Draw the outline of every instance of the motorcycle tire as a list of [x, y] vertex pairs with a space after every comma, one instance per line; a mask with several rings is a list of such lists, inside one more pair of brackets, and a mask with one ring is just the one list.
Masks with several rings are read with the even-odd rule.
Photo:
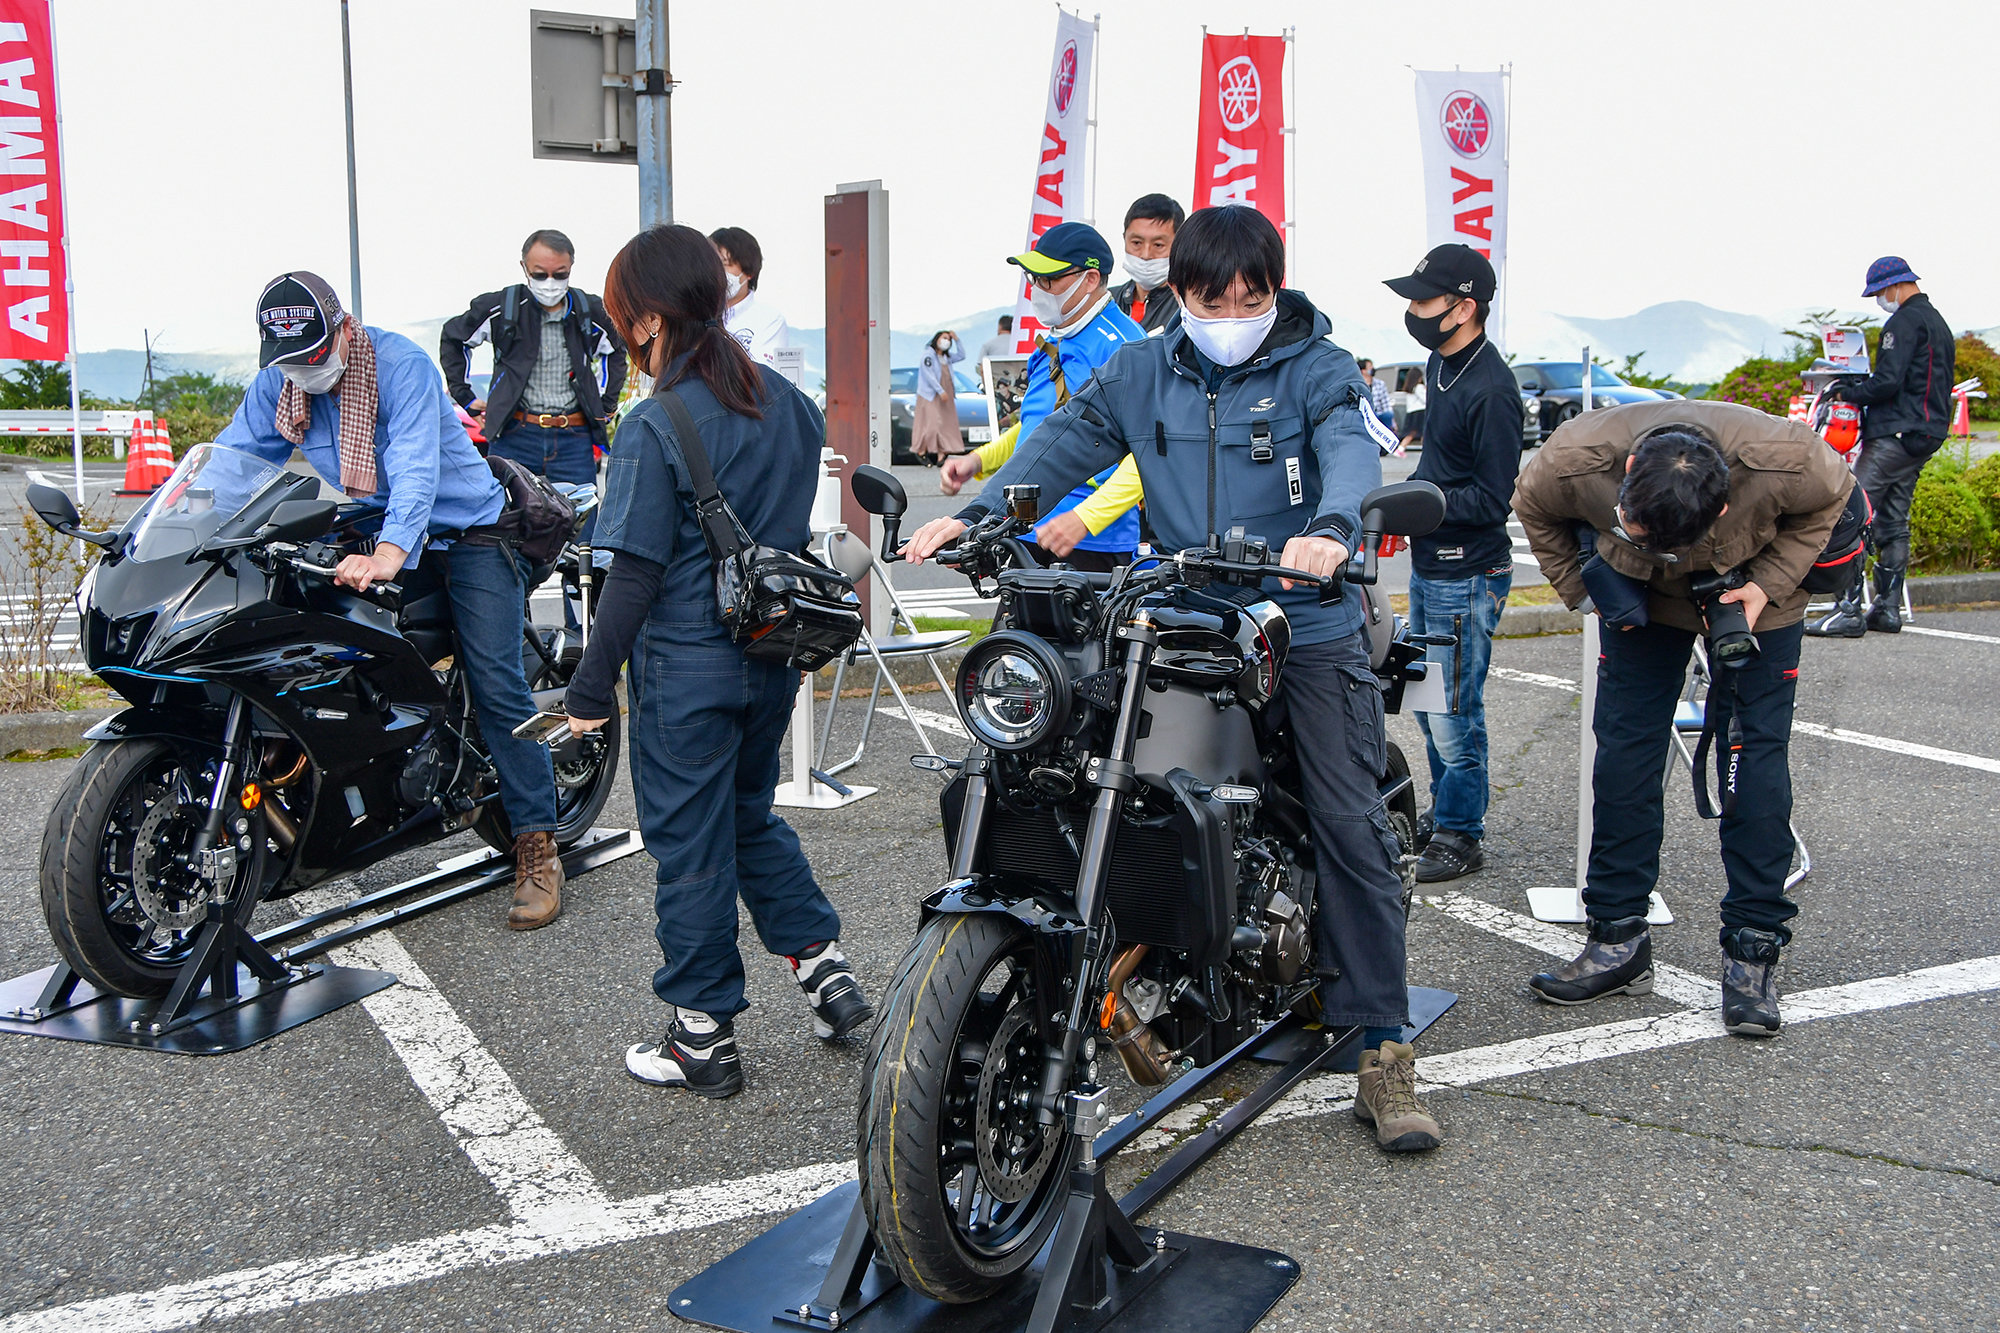
[[[583, 771], [566, 775], [559, 765], [556, 775], [557, 823], [555, 834], [558, 847], [568, 847], [583, 837], [596, 822], [615, 785], [622, 739], [622, 717], [615, 712], [598, 734], [603, 737], [602, 758], [594, 773]], [[511, 826], [500, 801], [494, 801], [483, 807], [473, 823], [474, 831], [495, 850], [511, 854], [514, 840]], [[529, 684], [536, 691], [566, 684], [582, 657], [579, 649], [566, 651], [558, 668], [546, 669]]]
[[[1015, 1091], [1039, 1087], [1043, 1050], [1053, 1035], [1038, 1031], [1032, 994], [1034, 937], [1014, 920], [994, 913], [937, 917], [919, 934], [893, 978], [870, 1042], [857, 1118], [857, 1154], [862, 1206], [881, 1255], [911, 1289], [948, 1304], [984, 1300], [1033, 1261], [1062, 1214], [1075, 1140], [1062, 1125], [1038, 1126], [1032, 1112], [1013, 1105]], [[998, 1182], [988, 1181], [981, 1143]], [[1025, 1161], [1025, 1168], [1010, 1176], [1005, 1167]], [[958, 1200], [949, 1191], [954, 1178], [960, 1183]]]
[[[1415, 861], [1419, 853], [1416, 834], [1418, 814], [1414, 783], [1406, 786], [1386, 807], [1389, 826], [1397, 841], [1400, 852], [1397, 868], [1403, 884], [1402, 903], [1404, 914], [1407, 920], [1417, 886]], [[1411, 776], [1409, 764], [1399, 746], [1392, 742], [1388, 747], [1388, 762], [1384, 785], [1391, 785]]]
[[[171, 743], [156, 737], [97, 743], [79, 759], [59, 791], [45, 826], [40, 852], [40, 891], [44, 917], [62, 959], [97, 990], [138, 998], [158, 996], [169, 990], [197, 937], [198, 909], [176, 898], [185, 928], [158, 939], [161, 922], [149, 915], [138, 894], [135, 858], [141, 831], [164, 845], [191, 832], [190, 818], [203, 808], [191, 804], [186, 815], [168, 811], [154, 830], [146, 827], [160, 798], [146, 801], [146, 788], [171, 790], [176, 783], [158, 780], [178, 772], [184, 760]], [[255, 881], [264, 875], [267, 857], [261, 830], [252, 853], [237, 872]], [[156, 876], [147, 882], [153, 898], [165, 911], [169, 892]], [[198, 777], [191, 785], [198, 792], [207, 790]]]

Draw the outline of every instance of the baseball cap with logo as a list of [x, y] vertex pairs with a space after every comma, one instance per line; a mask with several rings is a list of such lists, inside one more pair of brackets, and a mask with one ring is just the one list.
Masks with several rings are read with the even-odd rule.
[[334, 332], [346, 317], [337, 296], [325, 281], [311, 272], [293, 271], [273, 279], [263, 291], [256, 307], [261, 340], [259, 368], [278, 363], [317, 365], [325, 361], [332, 348]]
[[1919, 282], [1919, 277], [1901, 257], [1885, 256], [1873, 262], [1867, 270], [1862, 297], [1874, 296], [1890, 287], [1903, 282]]
[[1496, 294], [1497, 280], [1490, 262], [1476, 250], [1464, 244], [1450, 243], [1433, 248], [1408, 276], [1385, 280], [1385, 285], [1398, 295], [1413, 300], [1424, 300], [1443, 295], [1448, 295], [1490, 303]]
[[1046, 277], [1064, 273], [1074, 269], [1090, 269], [1109, 275], [1113, 260], [1110, 246], [1095, 229], [1081, 222], [1065, 222], [1044, 232], [1030, 251], [1009, 258], [1008, 262], [1020, 266], [1033, 275]]

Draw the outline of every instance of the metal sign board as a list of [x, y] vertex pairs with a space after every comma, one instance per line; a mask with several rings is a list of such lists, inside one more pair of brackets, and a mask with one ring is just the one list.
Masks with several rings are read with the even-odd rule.
[[635, 106], [636, 34], [635, 19], [531, 9], [531, 91], [533, 154], [536, 158], [621, 163], [637, 163], [638, 118]]

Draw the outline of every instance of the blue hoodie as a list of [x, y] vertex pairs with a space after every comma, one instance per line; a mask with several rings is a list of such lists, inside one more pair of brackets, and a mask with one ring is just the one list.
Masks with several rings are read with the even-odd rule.
[[[1206, 361], [1176, 323], [1164, 336], [1122, 346], [1064, 406], [1051, 413], [958, 517], [971, 524], [1000, 508], [1005, 486], [1038, 482], [1046, 493], [1062, 494], [1132, 452], [1141, 475], [1150, 521], [1164, 551], [1198, 548], [1235, 525], [1269, 541], [1274, 559], [1288, 538], [1305, 533], [1327, 536], [1351, 548], [1360, 523], [1360, 501], [1381, 482], [1380, 449], [1362, 421], [1370, 398], [1352, 355], [1329, 341], [1330, 323], [1298, 291], [1280, 290], [1278, 317], [1265, 343], [1245, 364], [1220, 369]], [[1363, 623], [1360, 593], [1350, 586], [1336, 604], [1322, 608], [1310, 587], [1281, 591], [1273, 579], [1265, 588], [1286, 610], [1298, 645], [1330, 642], [1359, 631]], [[1270, 444], [1268, 462], [1253, 458], [1258, 443]]]

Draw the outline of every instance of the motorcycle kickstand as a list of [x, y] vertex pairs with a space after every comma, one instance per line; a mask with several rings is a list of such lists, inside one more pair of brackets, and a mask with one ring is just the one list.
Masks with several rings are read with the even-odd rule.
[[1158, 1275], [1179, 1255], [1166, 1252], [1163, 1232], [1158, 1246], [1149, 1246], [1109, 1194], [1102, 1164], [1095, 1151], [1095, 1139], [1110, 1121], [1105, 1089], [1067, 1095], [1069, 1131], [1079, 1138], [1079, 1158], [1070, 1171], [1068, 1198], [1051, 1244], [1039, 1291], [1024, 1333], [1055, 1333], [1066, 1321], [1071, 1310], [1097, 1311], [1115, 1296], [1120, 1282]]

